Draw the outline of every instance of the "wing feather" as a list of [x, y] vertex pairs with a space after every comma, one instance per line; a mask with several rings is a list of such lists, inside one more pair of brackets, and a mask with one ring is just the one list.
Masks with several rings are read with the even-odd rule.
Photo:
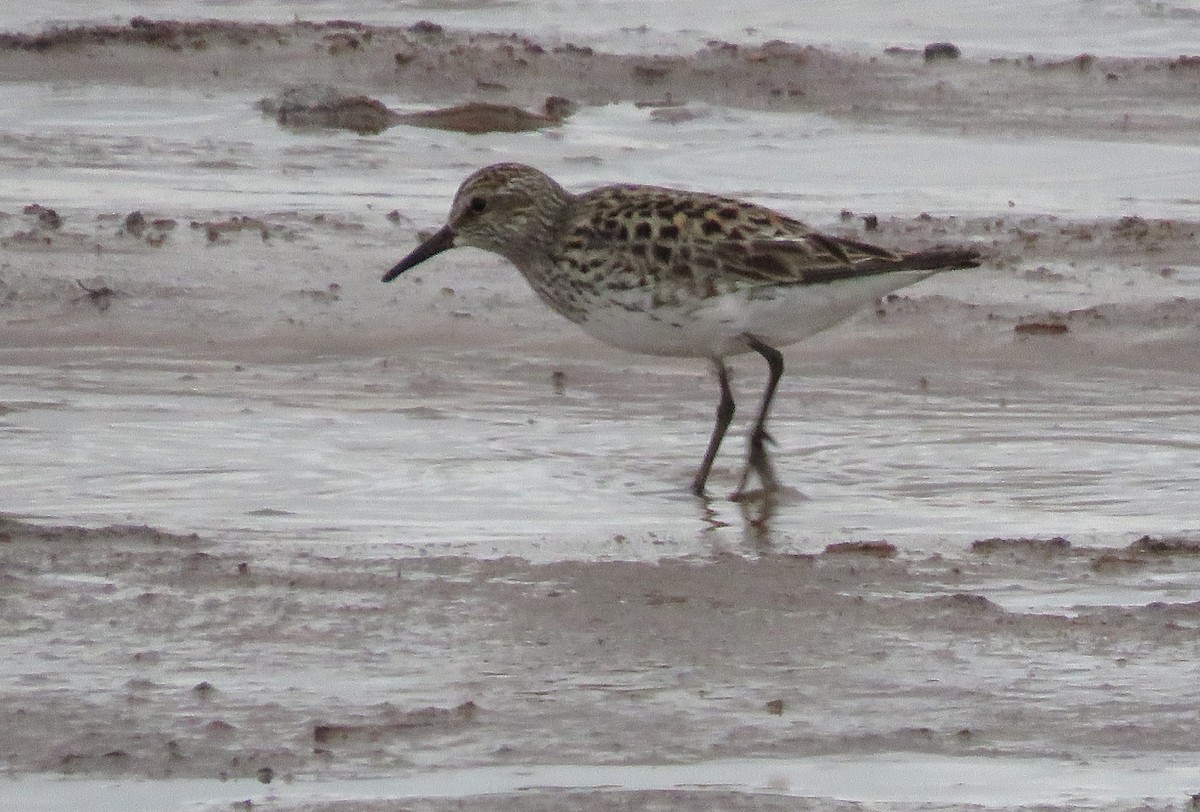
[[863, 242], [821, 233], [803, 223], [756, 204], [712, 195], [646, 186], [607, 186], [582, 195], [575, 219], [567, 225], [566, 245], [575, 255], [571, 264], [582, 270], [623, 275], [622, 289], [685, 285], [714, 293], [731, 288], [744, 286], [817, 284], [910, 268], [906, 256]]

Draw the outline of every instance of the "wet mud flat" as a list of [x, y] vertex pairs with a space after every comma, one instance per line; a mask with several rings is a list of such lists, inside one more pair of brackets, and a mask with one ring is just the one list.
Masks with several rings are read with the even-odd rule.
[[[1198, 204], [1189, 186], [1200, 74], [1197, 57], [1017, 56], [925, 60], [921, 42], [865, 54], [779, 41], [713, 42], [673, 53], [621, 53], [569, 39], [419, 25], [139, 20], [0, 36], [9, 114], [0, 165], [15, 181], [0, 203], [0, 619], [7, 657], [0, 667], [0, 807], [267, 809], [1064, 809], [1189, 808], [1200, 785], [1195, 762], [1200, 537], [1191, 498], [1200, 483]], [[534, 162], [571, 184], [649, 180], [756, 197], [831, 232], [904, 250], [964, 242], [985, 251], [986, 267], [907, 288], [830, 332], [790, 349], [774, 422], [781, 474], [808, 496], [761, 510], [728, 502], [741, 447], [732, 437], [706, 502], [682, 494], [710, 424], [715, 387], [702, 365], [625, 356], [598, 346], [540, 306], [511, 267], [465, 251], [386, 289], [377, 277], [443, 217], [456, 181], [481, 163], [502, 158]], [[573, 113], [528, 133], [474, 135], [401, 126], [293, 132], [255, 107], [289, 88], [334, 85], [393, 122], [429, 110], [536, 109], [550, 96], [570, 100]], [[1038, 159], [1024, 177], [985, 158]], [[751, 391], [761, 370], [739, 362], [737, 385]], [[912, 145], [928, 157], [912, 179]], [[45, 97], [65, 110], [44, 123]]]
[[[413, 225], [378, 216], [174, 210], [102, 213], [39, 206], [9, 212], [4, 224], [5, 432], [27, 461], [5, 477], [36, 505], [51, 505], [64, 481], [79, 489], [70, 526], [40, 506], [0, 526], [7, 660], [2, 701], [5, 767], [29, 803], [111, 795], [115, 809], [141, 791], [154, 803], [289, 809], [474, 808], [795, 808], [1075, 808], [1123, 808], [1133, 801], [1184, 808], [1193, 787], [1197, 580], [1195, 526], [1172, 489], [1186, 488], [1197, 428], [1188, 388], [1196, 373], [1194, 222], [1168, 218], [894, 217], [847, 210], [830, 228], [897, 246], [968, 241], [987, 247], [989, 267], [891, 297], [810, 347], [789, 350], [789, 364], [820, 373], [785, 382], [776, 432], [808, 452], [783, 457], [814, 500], [759, 517], [678, 495], [698, 449], [687, 433], [663, 434], [662, 414], [705, 431], [712, 388], [701, 368], [676, 370], [598, 349], [538, 307], [515, 274], [466, 259], [383, 298], [341, 260], [350, 251], [385, 262]], [[1099, 457], [1081, 492], [1038, 452], [1014, 462], [1005, 447], [1016, 436], [1043, 448], [1115, 448], [1115, 470]], [[1013, 517], [988, 505], [1001, 492], [1084, 519], [1078, 538], [1055, 539], [1061, 520], [1044, 516], [1028, 537], [1002, 535]], [[946, 539], [931, 510], [946, 504], [983, 516], [996, 535]], [[256, 459], [287, 454], [277, 483], [320, 480], [294, 501], [251, 477]], [[537, 555], [504, 555], [512, 539], [496, 530], [516, 504], [541, 518], [508, 521], [536, 539]], [[869, 495], [895, 524], [851, 525], [844, 504]], [[953, 439], [913, 437], [913, 415], [933, 412]], [[133, 517], [161, 510], [153, 525], [102, 526], [117, 501]], [[813, 419], [813, 401], [829, 412], [859, 402], [858, 424]], [[996, 478], [980, 494], [949, 460]], [[113, 462], [73, 474], [59, 463], [88, 464], [85, 448]], [[1081, 414], [1102, 415], [1105, 434], [1072, 425]], [[987, 403], [994, 411], [977, 437], [969, 428]], [[322, 508], [329, 491], [360, 496]], [[202, 502], [211, 507], [204, 522], [185, 519]], [[210, 464], [191, 456], [200, 447], [217, 449]], [[80, 456], [60, 458], [55, 437]]]
[[[579, 808], [606, 809], [641, 802], [696, 809], [718, 800], [735, 808], [776, 808], [771, 793], [810, 798], [811, 808], [843, 808], [804, 786], [807, 779], [830, 795], [884, 809], [911, 798], [967, 800], [972, 770], [1007, 769], [1010, 778], [1031, 780], [1031, 795], [992, 785], [994, 808], [1067, 802], [1078, 792], [1095, 808], [1114, 808], [1141, 794], [1186, 808], [1198, 682], [1179, 676], [1197, 657], [1197, 541], [1147, 537], [1120, 548], [1082, 548], [1061, 539], [986, 539], [955, 555], [907, 554], [885, 544], [832, 544], [819, 554], [716, 554], [700, 558], [546, 563], [454, 556], [332, 555], [300, 545], [270, 550], [134, 526], [49, 527], [7, 518], [0, 523], [5, 597], [4, 753], [10, 774], [54, 773], [81, 778], [209, 779], [216, 798], [238, 791], [268, 808], [374, 809], [367, 796], [469, 795], [472, 780], [497, 792], [510, 783], [505, 808], [543, 809], [545, 794], [520, 788], [575, 776], [579, 787], [613, 781], [626, 789], [655, 788], [655, 768], [692, 764], [673, 780], [706, 784], [706, 790], [647, 796], [595, 793], [569, 796]], [[1129, 601], [1061, 604], [1037, 593], [1054, 583], [1125, 595]], [[804, 765], [834, 759], [842, 784], [806, 775]], [[888, 765], [896, 784], [882, 787], [854, 764]], [[418, 808], [476, 808], [460, 798]], [[751, 795], [711, 794], [725, 783]], [[303, 801], [325, 790], [336, 796], [320, 803]], [[1099, 770], [1109, 781], [1089, 788]]]
[[[0, 335], [7, 360], [33, 364], [76, 349], [86, 357], [118, 350], [130, 357], [273, 362], [380, 356], [390, 347], [421, 344], [421, 356], [451, 355], [493, 332], [539, 356], [563, 340], [565, 353], [651, 364], [650, 360], [597, 348], [536, 302], [516, 272], [495, 258], [451, 254], [407, 277], [405, 284], [381, 288], [377, 276], [423, 232], [397, 209], [331, 214], [298, 210], [232, 212], [161, 207], [127, 212], [56, 208], [34, 203], [0, 213], [0, 247], [6, 255], [0, 282]], [[873, 344], [863, 359], [901, 353], [921, 357], [1058, 366], [1080, 361], [1195, 372], [1199, 271], [1193, 252], [1200, 221], [1184, 218], [1128, 216], [1091, 218], [1053, 215], [882, 215], [847, 208], [828, 214], [825, 231], [910, 252], [940, 245], [971, 245], [983, 253], [985, 267], [942, 275], [929, 283], [896, 292], [836, 330], [828, 352], [851, 352], [856, 341]], [[912, 341], [917, 334], [938, 343], [931, 347]], [[345, 252], [357, 252], [362, 258], [347, 266]]]

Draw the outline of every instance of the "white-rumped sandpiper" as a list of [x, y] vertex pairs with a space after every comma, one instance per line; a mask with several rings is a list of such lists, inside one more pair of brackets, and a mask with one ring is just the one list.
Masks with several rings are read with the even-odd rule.
[[749, 438], [747, 461], [736, 493], [743, 494], [753, 472], [767, 492], [780, 487], [767, 452], [766, 421], [784, 363], [778, 349], [831, 327], [882, 296], [943, 270], [978, 266], [979, 252], [969, 248], [940, 248], [902, 254], [854, 240], [822, 234], [800, 222], [757, 204], [709, 194], [643, 185], [611, 185], [574, 195], [538, 169], [515, 163], [499, 163], [476, 171], [463, 182], [453, 201], [447, 223], [383, 276], [385, 283], [439, 253], [457, 246], [472, 246], [499, 254], [514, 264], [544, 302], [602, 342], [637, 353], [711, 359], [721, 388], [716, 422], [691, 490], [702, 495], [718, 450], [735, 411], [725, 358], [752, 350], [765, 358], [770, 374]]

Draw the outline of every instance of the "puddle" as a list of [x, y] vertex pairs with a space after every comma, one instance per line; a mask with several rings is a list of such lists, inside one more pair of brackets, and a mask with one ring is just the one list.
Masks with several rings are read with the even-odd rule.
[[1086, 763], [1048, 759], [890, 755], [886, 756], [830, 757], [799, 760], [737, 759], [686, 765], [553, 765], [529, 767], [489, 767], [439, 771], [384, 778], [302, 781], [273, 784], [268, 788], [252, 781], [224, 782], [173, 779], [124, 781], [27, 776], [1, 784], [8, 803], [27, 812], [50, 812], [68, 808], [86, 808], [94, 812], [119, 812], [138, 807], [162, 810], [218, 809], [246, 800], [278, 809], [301, 803], [429, 798], [459, 799], [540, 790], [600, 790], [606, 792], [661, 790], [718, 790], [825, 798], [872, 804], [966, 804], [992, 806], [1032, 806], [1042, 804], [1183, 803], [1200, 784], [1200, 770], [1190, 758], [1091, 759]]

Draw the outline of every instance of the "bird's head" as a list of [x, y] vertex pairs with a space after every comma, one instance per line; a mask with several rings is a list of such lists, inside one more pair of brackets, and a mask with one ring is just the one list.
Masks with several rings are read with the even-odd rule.
[[519, 265], [523, 256], [552, 239], [564, 205], [570, 201], [571, 196], [555, 181], [537, 169], [517, 163], [502, 163], [485, 167], [465, 179], [454, 198], [447, 223], [386, 273], [382, 281], [391, 281], [405, 271], [448, 249], [461, 246], [471, 246], [499, 254]]

